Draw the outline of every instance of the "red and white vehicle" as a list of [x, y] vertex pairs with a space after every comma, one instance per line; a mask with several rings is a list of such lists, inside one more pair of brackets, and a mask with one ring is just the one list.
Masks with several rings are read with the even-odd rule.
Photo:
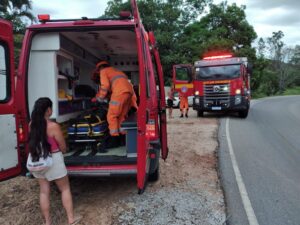
[[[75, 152], [69, 150], [64, 156], [69, 175], [74, 176], [109, 176], [132, 175], [137, 177], [137, 185], [139, 193], [143, 192], [147, 180], [157, 180], [159, 175], [159, 154], [165, 160], [168, 154], [166, 124], [166, 110], [163, 73], [153, 32], [146, 32], [141, 22], [136, 2], [131, 0], [132, 12], [122, 12], [119, 19], [114, 18], [61, 20], [51, 20], [49, 15], [39, 15], [41, 24], [28, 26], [23, 42], [18, 71], [15, 77], [13, 71], [13, 53], [11, 25], [7, 22], [1, 21], [0, 40], [0, 132], [1, 136], [0, 165], [0, 180], [20, 174], [22, 166], [26, 159], [28, 149], [26, 141], [28, 137], [28, 124], [34, 102], [40, 97], [49, 97], [53, 102], [53, 112], [52, 119], [59, 123], [64, 128], [69, 121], [85, 110], [85, 99], [76, 95], [75, 85], [87, 85], [94, 87], [90, 77], [97, 61], [105, 59], [109, 61], [111, 65], [125, 72], [136, 90], [139, 103], [139, 108], [135, 115], [122, 124], [123, 129], [127, 130], [127, 142], [125, 146], [110, 150], [105, 154], [92, 153], [88, 143]], [[64, 98], [61, 93], [65, 93], [73, 98]]]
[[201, 60], [195, 62], [194, 66], [188, 65], [175, 65], [173, 68], [173, 81], [175, 90], [186, 89], [189, 95], [194, 95], [193, 105], [193, 109], [197, 111], [197, 116], [203, 116], [203, 112], [216, 111], [227, 111], [238, 112], [241, 118], [246, 118], [250, 107], [250, 75], [253, 70], [246, 57], [234, 57], [230, 54], [222, 55], [208, 55]]

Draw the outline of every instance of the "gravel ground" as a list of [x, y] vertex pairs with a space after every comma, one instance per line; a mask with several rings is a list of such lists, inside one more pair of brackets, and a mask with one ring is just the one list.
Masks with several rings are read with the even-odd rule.
[[[226, 219], [224, 199], [217, 174], [217, 163], [216, 154], [218, 121], [213, 118], [196, 118], [196, 112], [190, 110], [190, 118], [179, 118], [179, 111], [177, 108], [174, 112], [174, 118], [168, 120], [168, 139], [170, 152], [167, 161], [160, 161], [160, 181], [153, 183], [149, 183], [145, 192], [141, 195], [137, 194], [136, 182], [134, 178], [98, 178], [72, 179], [71, 184], [74, 201], [75, 213], [83, 215], [83, 220], [79, 225], [102, 225], [113, 224], [154, 225], [170, 224], [187, 225], [192, 224], [215, 225], [224, 224]], [[35, 225], [42, 224], [42, 219], [39, 207], [38, 185], [36, 180], [23, 177], [17, 177], [0, 183], [0, 225], [8, 224], [15, 225], [28, 224]], [[60, 199], [60, 194], [53, 184], [51, 196], [51, 213], [53, 220], [53, 225], [66, 224], [65, 215]]]

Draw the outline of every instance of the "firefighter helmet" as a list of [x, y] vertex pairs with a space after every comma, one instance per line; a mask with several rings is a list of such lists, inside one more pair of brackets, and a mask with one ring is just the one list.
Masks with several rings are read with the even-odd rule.
[[98, 70], [101, 66], [105, 65], [109, 65], [110, 64], [106, 61], [101, 61], [96, 64], [96, 68], [98, 68]]

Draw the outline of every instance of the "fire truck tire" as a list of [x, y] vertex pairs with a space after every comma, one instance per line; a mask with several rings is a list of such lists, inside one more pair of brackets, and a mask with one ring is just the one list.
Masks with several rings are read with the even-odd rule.
[[205, 112], [199, 110], [198, 112], [197, 110], [197, 117], [203, 117], [203, 113]]
[[249, 112], [248, 108], [247, 110], [239, 111], [239, 117], [242, 118], [247, 118], [248, 114], [248, 110]]
[[149, 182], [154, 182], [159, 180], [159, 163], [155, 171], [151, 174], [149, 174], [148, 179]]

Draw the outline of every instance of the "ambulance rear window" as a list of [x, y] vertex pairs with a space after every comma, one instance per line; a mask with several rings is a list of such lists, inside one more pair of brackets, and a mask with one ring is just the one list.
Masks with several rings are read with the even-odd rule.
[[7, 67], [8, 63], [8, 50], [7, 46], [3, 43], [0, 42], [0, 102], [6, 102], [8, 99], [8, 90], [10, 89], [8, 86], [9, 82], [9, 72]]

